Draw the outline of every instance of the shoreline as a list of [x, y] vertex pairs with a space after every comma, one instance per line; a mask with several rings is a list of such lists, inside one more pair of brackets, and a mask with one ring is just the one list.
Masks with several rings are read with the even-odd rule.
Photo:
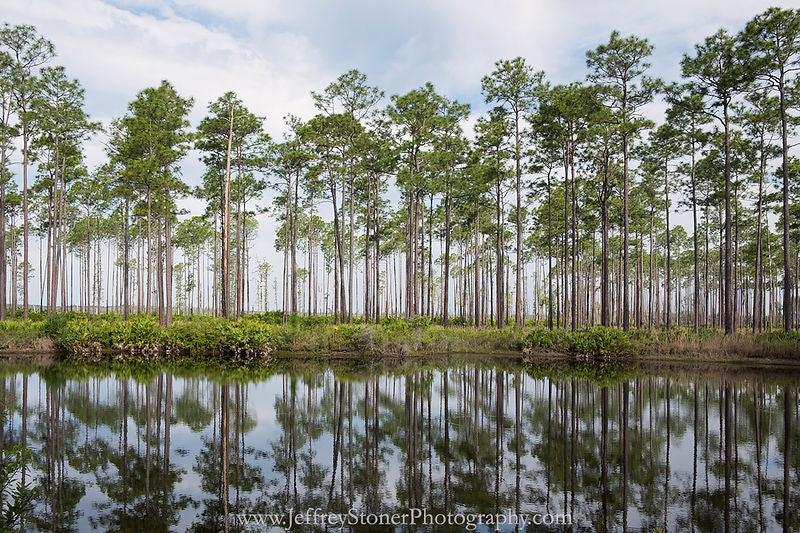
[[150, 359], [138, 357], [125, 357], [125, 351], [111, 349], [102, 351], [111, 358], [100, 361], [74, 361], [65, 349], [54, 346], [46, 348], [26, 348], [14, 349], [0, 348], [0, 363], [41, 363], [45, 365], [55, 363], [80, 363], [89, 366], [101, 366], [109, 360], [117, 364], [168, 363], [191, 368], [202, 362], [217, 363], [224, 366], [247, 366], [267, 368], [277, 361], [312, 361], [316, 362], [363, 361], [379, 363], [385, 361], [417, 361], [429, 359], [453, 358], [467, 360], [475, 358], [505, 359], [525, 364], [544, 364], [552, 362], [574, 362], [600, 365], [610, 363], [676, 364], [688, 366], [694, 364], [761, 366], [773, 368], [782, 367], [800, 370], [800, 359], [785, 357], [765, 357], [727, 352], [721, 353], [644, 353], [636, 355], [620, 355], [596, 356], [549, 350], [538, 350], [527, 354], [509, 350], [481, 351], [426, 351], [403, 354], [391, 353], [366, 353], [358, 351], [338, 351], [324, 352], [279, 350], [270, 354], [270, 361], [246, 363], [242, 361], [214, 357], [211, 353], [197, 356], [158, 357]]
[[358, 320], [352, 324], [333, 324], [328, 318], [292, 316], [285, 324], [273, 315], [247, 315], [237, 320], [195, 315], [179, 316], [169, 325], [161, 325], [153, 315], [136, 315], [126, 321], [114, 313], [106, 315], [53, 315], [35, 320], [13, 320], [0, 322], [0, 358], [20, 360], [47, 360], [94, 364], [104, 362], [124, 363], [128, 361], [143, 363], [162, 361], [249, 367], [268, 366], [274, 361], [285, 359], [349, 360], [364, 361], [467, 355], [503, 357], [522, 362], [535, 362], [552, 359], [601, 363], [609, 361], [673, 362], [691, 365], [704, 362], [757, 364], [800, 368], [800, 332], [773, 331], [757, 334], [742, 331], [727, 336], [718, 330], [702, 329], [697, 333], [684, 326], [663, 330], [632, 330], [627, 332], [614, 328], [594, 327], [571, 331], [545, 328], [537, 323], [501, 329], [441, 326], [426, 320], [383, 319], [379, 325]]

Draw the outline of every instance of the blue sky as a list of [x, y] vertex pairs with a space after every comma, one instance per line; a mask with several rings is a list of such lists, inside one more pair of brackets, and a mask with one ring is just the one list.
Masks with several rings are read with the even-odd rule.
[[[445, 95], [471, 104], [476, 114], [484, 110], [479, 83], [497, 59], [521, 56], [553, 82], [568, 82], [585, 78], [585, 51], [605, 41], [614, 29], [648, 38], [655, 48], [652, 73], [669, 81], [678, 79], [680, 57], [721, 27], [737, 32], [752, 16], [777, 3], [754, 0], [661, 1], [647, 0], [600, 1], [582, 0], [520, 1], [424, 0], [391, 1], [233, 0], [143, 0], [0, 0], [3, 5], [1, 19], [12, 24], [33, 24], [56, 45], [57, 56], [53, 62], [65, 66], [69, 75], [79, 79], [86, 90], [87, 109], [94, 119], [107, 124], [122, 113], [138, 91], [168, 78], [182, 95], [196, 98], [191, 120], [196, 125], [205, 113], [206, 104], [228, 90], [235, 90], [253, 112], [267, 117], [266, 128], [277, 139], [282, 135], [282, 116], [291, 113], [308, 119], [315, 111], [308, 91], [321, 89], [342, 73], [356, 67], [388, 95], [404, 92], [430, 81]], [[254, 255], [277, 261], [272, 245], [273, 224], [262, 215], [259, 244]], [[198, 184], [201, 167], [194, 152], [183, 163], [183, 177], [189, 184]], [[86, 145], [89, 165], [102, 162], [102, 135]], [[185, 200], [184, 207], [199, 215], [202, 206], [196, 200]], [[655, 104], [648, 113], [657, 121], [663, 107]]]

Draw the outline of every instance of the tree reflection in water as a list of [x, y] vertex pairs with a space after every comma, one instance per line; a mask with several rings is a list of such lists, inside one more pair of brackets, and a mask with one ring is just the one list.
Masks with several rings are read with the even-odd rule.
[[588, 367], [567, 364], [525, 367], [490, 360], [460, 361], [452, 365], [441, 361], [332, 368], [296, 363], [277, 370], [267, 379], [242, 382], [211, 374], [176, 375], [155, 370], [130, 376], [96, 375], [65, 367], [31, 370], [5, 369], [0, 387], [13, 411], [0, 433], [0, 446], [26, 445], [35, 451], [24, 475], [40, 489], [35, 512], [26, 524], [26, 530], [203, 531], [238, 531], [238, 513], [283, 513], [316, 508], [332, 512], [402, 512], [417, 506], [434, 513], [463, 512], [500, 513], [570, 512], [578, 528], [600, 531], [795, 531], [799, 529], [800, 465], [793, 446], [798, 437], [797, 375], [787, 370]]

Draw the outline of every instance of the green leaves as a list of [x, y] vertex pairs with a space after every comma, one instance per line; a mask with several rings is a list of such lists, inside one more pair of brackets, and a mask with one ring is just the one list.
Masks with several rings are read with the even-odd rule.
[[383, 97], [384, 93], [376, 87], [368, 86], [367, 81], [367, 76], [356, 69], [352, 69], [338, 77], [335, 81], [328, 85], [324, 91], [320, 93], [311, 92], [317, 108], [326, 114], [346, 113], [357, 121], [365, 118], [370, 111]]
[[[745, 90], [753, 78], [753, 73], [748, 69], [746, 55], [743, 49], [737, 45], [736, 39], [722, 28], [717, 33], [706, 38], [702, 44], [696, 45], [695, 56], [684, 55], [681, 65], [682, 75], [686, 78], [691, 78], [693, 91], [703, 99], [710, 99], [709, 105], [710, 109], [729, 105], [734, 95]], [[721, 116], [713, 115], [721, 120]]]
[[540, 71], [535, 73], [522, 56], [509, 60], [498, 60], [495, 64], [495, 70], [489, 75], [482, 78], [481, 85], [486, 103], [496, 102], [508, 105], [513, 112], [522, 112], [528, 110], [533, 103], [536, 87], [542, 80], [544, 73]]
[[[30, 482], [26, 483], [17, 480], [20, 474], [30, 461], [31, 451], [19, 445], [15, 445], [8, 450], [5, 450], [0, 461], [0, 533], [19, 531], [23, 519], [34, 510], [34, 500], [38, 495], [38, 491]], [[6, 409], [4, 408], [0, 416], [0, 423], [5, 425], [7, 416]]]
[[48, 333], [54, 336], [59, 345], [70, 353], [73, 358], [80, 360], [99, 361], [104, 357], [157, 359], [161, 357], [181, 357], [216, 358], [238, 360], [265, 359], [272, 351], [273, 326], [253, 316], [234, 322], [219, 318], [197, 316], [180, 318], [168, 326], [161, 326], [154, 315], [133, 315], [129, 321], [123, 321], [119, 315], [106, 315], [88, 319], [74, 318], [48, 327]]
[[539, 350], [549, 350], [595, 356], [637, 355], [641, 350], [641, 343], [634, 342], [632, 335], [615, 328], [593, 327], [593, 328], [571, 332], [559, 330], [535, 329], [528, 334], [524, 342], [524, 350], [528, 352]]
[[586, 63], [590, 71], [587, 77], [590, 81], [597, 83], [601, 94], [608, 107], [614, 111], [620, 133], [626, 135], [642, 129], [648, 125], [636, 111], [651, 101], [662, 83], [645, 75], [651, 65], [647, 60], [653, 51], [653, 47], [647, 39], [643, 39], [634, 35], [624, 38], [616, 30], [611, 33], [609, 41], [586, 53], [587, 58]]
[[800, 9], [784, 9], [772, 7], [750, 21], [738, 37], [743, 56], [747, 58], [747, 70], [756, 74], [771, 85], [776, 86], [781, 84], [787, 73], [800, 71]]

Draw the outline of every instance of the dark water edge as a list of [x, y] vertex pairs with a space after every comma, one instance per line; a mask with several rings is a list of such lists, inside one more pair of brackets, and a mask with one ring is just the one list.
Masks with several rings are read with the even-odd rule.
[[[555, 357], [523, 365], [518, 357], [444, 356], [372, 360], [348, 357], [326, 361], [318, 359], [279, 359], [268, 369], [219, 369], [142, 365], [82, 366], [53, 363], [45, 367], [5, 363], [0, 369], [0, 388], [12, 410], [0, 436], [3, 447], [22, 442], [34, 452], [25, 476], [41, 493], [26, 530], [225, 531], [238, 531], [237, 513], [278, 513], [315, 508], [344, 514], [351, 510], [387, 513], [422, 507], [432, 513], [569, 513], [575, 525], [530, 529], [548, 531], [800, 531], [800, 454], [798, 394], [800, 367], [726, 362], [685, 363], [664, 361], [590, 363]], [[416, 530], [460, 530], [464, 527], [425, 526]]]

